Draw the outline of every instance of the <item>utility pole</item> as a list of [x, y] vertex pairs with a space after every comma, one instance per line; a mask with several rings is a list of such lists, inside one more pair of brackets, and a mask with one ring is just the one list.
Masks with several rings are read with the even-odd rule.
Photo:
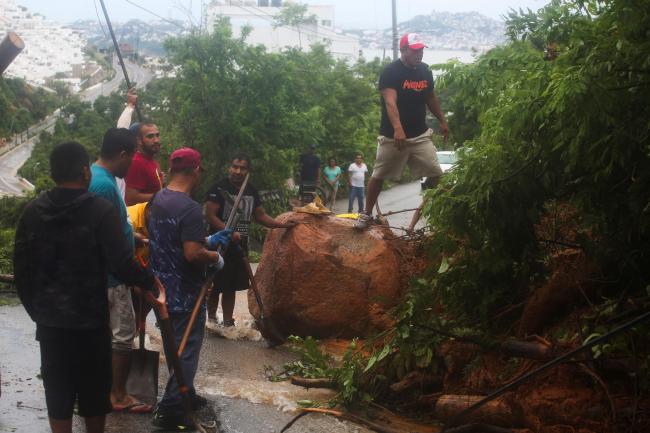
[[396, 0], [392, 0], [392, 43], [393, 57], [393, 61], [397, 60], [398, 56], [398, 44], [397, 23]]

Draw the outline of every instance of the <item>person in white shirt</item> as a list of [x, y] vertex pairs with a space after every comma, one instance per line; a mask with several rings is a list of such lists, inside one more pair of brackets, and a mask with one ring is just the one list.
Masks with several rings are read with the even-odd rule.
[[359, 214], [363, 212], [364, 207], [365, 175], [368, 171], [366, 164], [363, 161], [363, 155], [359, 154], [355, 154], [355, 161], [348, 167], [348, 184], [350, 188], [349, 199], [348, 213], [352, 213], [354, 201], [355, 197], [358, 201]]

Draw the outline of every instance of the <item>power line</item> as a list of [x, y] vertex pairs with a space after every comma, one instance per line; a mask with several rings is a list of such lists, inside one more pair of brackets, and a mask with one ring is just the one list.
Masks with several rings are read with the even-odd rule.
[[100, 27], [103, 33], [105, 38], [108, 39], [108, 36], [105, 30], [101, 21], [97, 6], [97, 0], [94, 0], [94, 5], [98, 21]]
[[138, 8], [155, 16], [161, 20], [167, 22], [180, 28], [185, 31], [189, 30], [184, 26], [174, 21], [167, 19], [148, 9], [130, 0], [125, 0], [129, 3]]

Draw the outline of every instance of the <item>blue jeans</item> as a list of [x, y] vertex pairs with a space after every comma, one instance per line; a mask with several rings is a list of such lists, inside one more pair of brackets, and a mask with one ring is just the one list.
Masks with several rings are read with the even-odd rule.
[[350, 186], [349, 200], [348, 213], [352, 213], [354, 200], [356, 197], [358, 201], [359, 214], [364, 211], [364, 187], [358, 187]]
[[[190, 334], [185, 348], [181, 356], [180, 361], [186, 383], [189, 388], [189, 393], [192, 398], [196, 395], [193, 383], [198, 367], [200, 352], [204, 336], [206, 317], [206, 311], [203, 307], [199, 313]], [[183, 415], [182, 397], [179, 390], [177, 381], [173, 374], [169, 377], [164, 394], [158, 405], [159, 411], [166, 415]], [[177, 349], [180, 344], [181, 340], [190, 317], [192, 313], [169, 313], [171, 325], [174, 335], [175, 342]]]

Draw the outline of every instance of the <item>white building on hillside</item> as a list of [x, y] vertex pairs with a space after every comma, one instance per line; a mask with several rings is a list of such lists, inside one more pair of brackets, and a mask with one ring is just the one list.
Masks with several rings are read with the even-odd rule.
[[301, 47], [307, 50], [312, 44], [319, 43], [326, 45], [330, 53], [336, 58], [353, 62], [357, 60], [360, 47], [357, 37], [344, 34], [335, 28], [335, 19], [334, 6], [328, 5], [309, 5], [307, 15], [315, 15], [317, 22], [309, 25], [273, 27], [275, 17], [280, 11], [282, 7], [282, 0], [214, 0], [207, 7], [206, 13], [208, 29], [212, 29], [217, 19], [222, 16], [229, 18], [233, 28], [234, 35], [238, 37], [243, 26], [249, 26], [252, 30], [246, 41], [252, 45], [264, 45], [270, 52], [277, 52], [288, 47]]
[[46, 79], [58, 73], [72, 74], [74, 64], [80, 66], [84, 63], [84, 55], [82, 50], [85, 45], [85, 41], [77, 31], [48, 21], [41, 15], [37, 13], [32, 13], [25, 7], [16, 5], [14, 0], [0, 0], [0, 39], [4, 38], [8, 31], [14, 31], [25, 41], [25, 48], [7, 70], [6, 75], [22, 78], [35, 84], [41, 85], [45, 83]]

